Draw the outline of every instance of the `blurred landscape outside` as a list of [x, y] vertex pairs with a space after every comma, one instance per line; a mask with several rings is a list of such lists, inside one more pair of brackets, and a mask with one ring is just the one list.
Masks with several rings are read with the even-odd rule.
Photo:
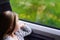
[[33, 22], [46, 25], [51, 26], [57, 28], [59, 28], [60, 30], [60, 0], [10, 0], [10, 3], [13, 11], [17, 13], [18, 13], [20, 19], [22, 19]]

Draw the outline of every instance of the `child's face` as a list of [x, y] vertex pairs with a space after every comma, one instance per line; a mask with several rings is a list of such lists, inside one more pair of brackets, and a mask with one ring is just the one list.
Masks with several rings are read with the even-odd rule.
[[14, 32], [18, 31], [22, 26], [23, 28], [25, 24], [24, 23], [20, 23], [19, 21], [18, 14], [16, 14], [16, 26]]
[[19, 23], [19, 19], [17, 13], [16, 16], [16, 26], [14, 32], [18, 31], [20, 28], [19, 24], [20, 25]]

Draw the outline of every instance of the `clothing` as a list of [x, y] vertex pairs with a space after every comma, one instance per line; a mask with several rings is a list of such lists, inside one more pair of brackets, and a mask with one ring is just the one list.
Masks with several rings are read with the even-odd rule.
[[[26, 27], [24, 27], [21, 29], [20, 29], [15, 33], [18, 38], [18, 40], [24, 40], [24, 37], [28, 35], [32, 32], [31, 28], [27, 25], [24, 26]], [[10, 36], [6, 36], [2, 39], [5, 40], [15, 40]]]

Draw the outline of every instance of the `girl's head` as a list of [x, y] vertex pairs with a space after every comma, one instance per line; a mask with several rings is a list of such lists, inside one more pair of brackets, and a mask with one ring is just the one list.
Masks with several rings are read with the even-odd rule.
[[8, 35], [13, 34], [11, 33], [17, 31], [18, 27], [17, 28], [18, 16], [16, 14], [10, 11], [6, 11], [2, 13], [0, 13], [0, 37], [2, 37], [6, 34], [10, 34]]

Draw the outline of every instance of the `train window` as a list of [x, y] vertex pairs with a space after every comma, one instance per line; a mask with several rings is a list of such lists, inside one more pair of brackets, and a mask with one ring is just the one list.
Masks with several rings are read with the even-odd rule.
[[25, 20], [36, 23], [50, 26], [57, 28], [60, 28], [60, 1], [58, 0], [10, 0], [10, 3], [13, 11], [17, 12], [19, 14], [19, 18]]

